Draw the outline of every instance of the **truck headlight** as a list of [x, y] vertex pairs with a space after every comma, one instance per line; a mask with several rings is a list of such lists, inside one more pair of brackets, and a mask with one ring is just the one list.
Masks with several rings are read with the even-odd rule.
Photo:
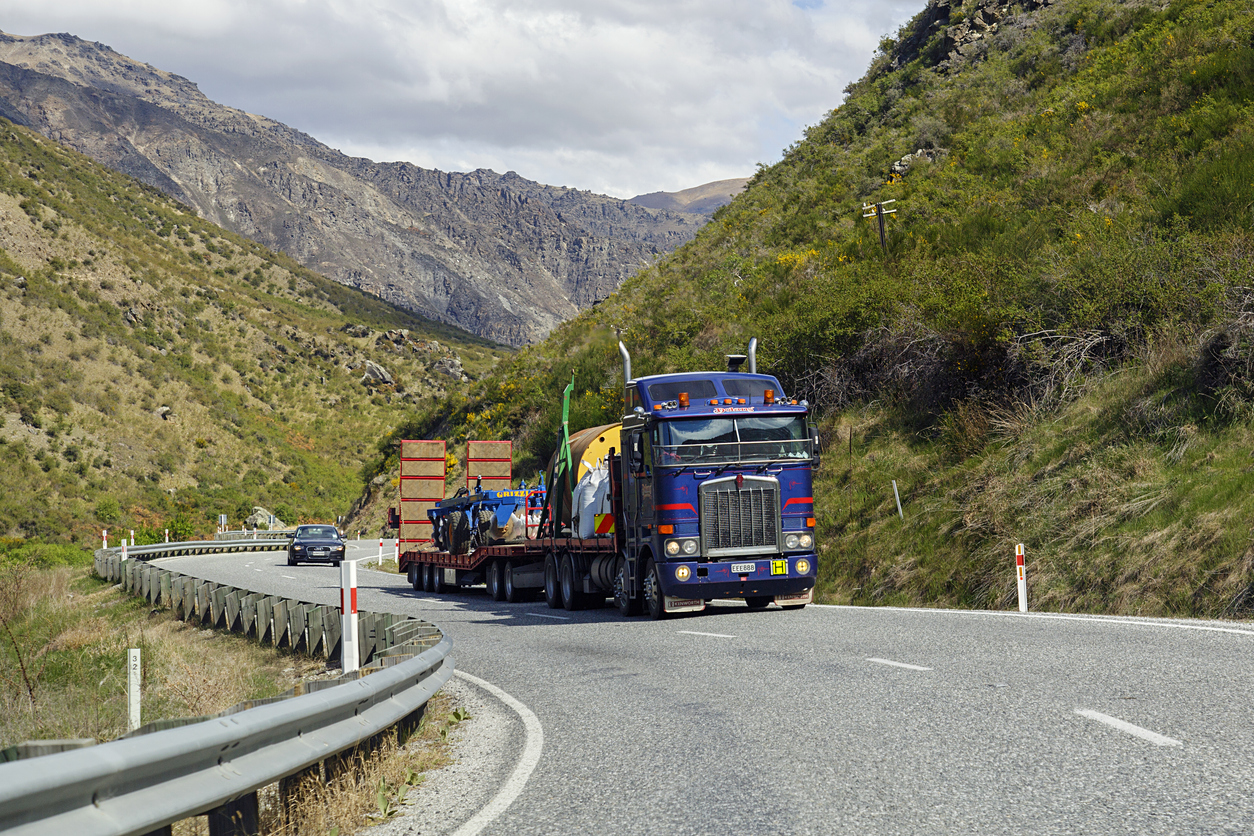
[[682, 550], [685, 555], [695, 555], [698, 549], [698, 544], [696, 540], [685, 540], [682, 544]]
[[813, 548], [814, 542], [813, 534], [808, 533], [802, 533], [799, 537], [799, 546], [804, 549], [809, 549]]
[[668, 556], [675, 556], [679, 554], [680, 550], [680, 542], [677, 540], [668, 540], [665, 544], [665, 550]]
[[667, 555], [673, 557], [682, 553], [690, 556], [696, 554], [699, 548], [698, 540], [692, 539], [685, 539], [683, 540], [675, 539], [665, 541], [664, 549]]
[[794, 533], [785, 534], [784, 543], [786, 550], [798, 550], [800, 539], [798, 535]]

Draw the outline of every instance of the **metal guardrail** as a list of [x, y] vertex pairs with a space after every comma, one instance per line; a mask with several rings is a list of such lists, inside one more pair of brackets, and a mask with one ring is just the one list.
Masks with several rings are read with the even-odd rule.
[[[256, 816], [256, 790], [311, 768], [398, 725], [416, 725], [428, 699], [452, 676], [451, 641], [429, 622], [386, 613], [359, 613], [359, 653], [366, 666], [333, 682], [302, 683], [289, 696], [208, 719], [191, 718], [152, 724], [114, 742], [0, 765], [0, 831], [13, 836], [68, 832], [79, 836], [166, 833], [171, 822], [208, 813], [211, 833], [245, 833]], [[182, 618], [242, 631], [262, 641], [327, 656], [339, 655], [339, 609], [219, 585], [131, 559], [120, 561], [120, 549], [100, 549], [96, 556], [97, 573], [156, 604], [168, 605]], [[128, 548], [128, 557], [235, 551], [245, 542], [257, 549], [277, 547], [273, 541], [234, 541], [227, 543], [186, 543]]]

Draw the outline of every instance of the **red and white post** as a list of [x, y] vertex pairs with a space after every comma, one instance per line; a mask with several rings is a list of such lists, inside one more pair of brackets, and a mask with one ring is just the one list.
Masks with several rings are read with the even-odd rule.
[[107, 549], [108, 547], [108, 530], [105, 528], [102, 532], [102, 548]]
[[121, 554], [120, 558], [122, 562], [128, 560], [127, 547], [127, 540], [123, 538], [121, 546]]
[[357, 566], [355, 561], [342, 560], [341, 567], [341, 657], [343, 674], [359, 669], [357, 601]]
[[1016, 545], [1016, 555], [1017, 577], [1019, 611], [1024, 613], [1028, 612], [1025, 560], [1025, 554], [1024, 545], [1021, 543]]
[[381, 564], [384, 558], [384, 541], [382, 536], [379, 541], [378, 563]]

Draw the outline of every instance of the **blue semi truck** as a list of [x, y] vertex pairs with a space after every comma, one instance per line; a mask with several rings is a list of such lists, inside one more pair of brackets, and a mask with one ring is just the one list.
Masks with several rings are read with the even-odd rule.
[[[488, 537], [446, 537], [429, 547], [404, 553], [399, 564], [415, 588], [434, 591], [483, 583], [497, 600], [522, 601], [541, 592], [550, 607], [574, 610], [601, 605], [610, 597], [625, 617], [645, 613], [657, 620], [673, 613], [702, 611], [711, 601], [742, 599], [750, 609], [772, 604], [796, 610], [811, 602], [817, 567], [812, 475], [819, 463], [818, 438], [806, 402], [786, 399], [776, 378], [756, 373], [756, 338], [745, 355], [729, 356], [727, 370], [632, 377], [630, 355], [622, 343], [625, 415], [620, 423], [570, 433], [565, 408], [558, 451], [550, 462], [535, 534], [512, 542], [492, 542]], [[578, 518], [576, 489], [589, 469], [605, 468], [606, 497], [594, 526]], [[447, 530], [450, 517], [463, 525], [477, 523], [467, 509], [488, 504], [500, 514], [501, 502], [471, 495], [444, 501], [429, 513], [436, 531]]]

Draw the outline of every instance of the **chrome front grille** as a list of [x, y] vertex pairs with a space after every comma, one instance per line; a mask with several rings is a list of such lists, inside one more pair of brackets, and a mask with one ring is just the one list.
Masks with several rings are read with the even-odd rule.
[[778, 553], [780, 549], [779, 485], [774, 479], [744, 478], [739, 488], [734, 477], [707, 482], [701, 486], [701, 532], [705, 553], [711, 557], [738, 556], [748, 554]]

